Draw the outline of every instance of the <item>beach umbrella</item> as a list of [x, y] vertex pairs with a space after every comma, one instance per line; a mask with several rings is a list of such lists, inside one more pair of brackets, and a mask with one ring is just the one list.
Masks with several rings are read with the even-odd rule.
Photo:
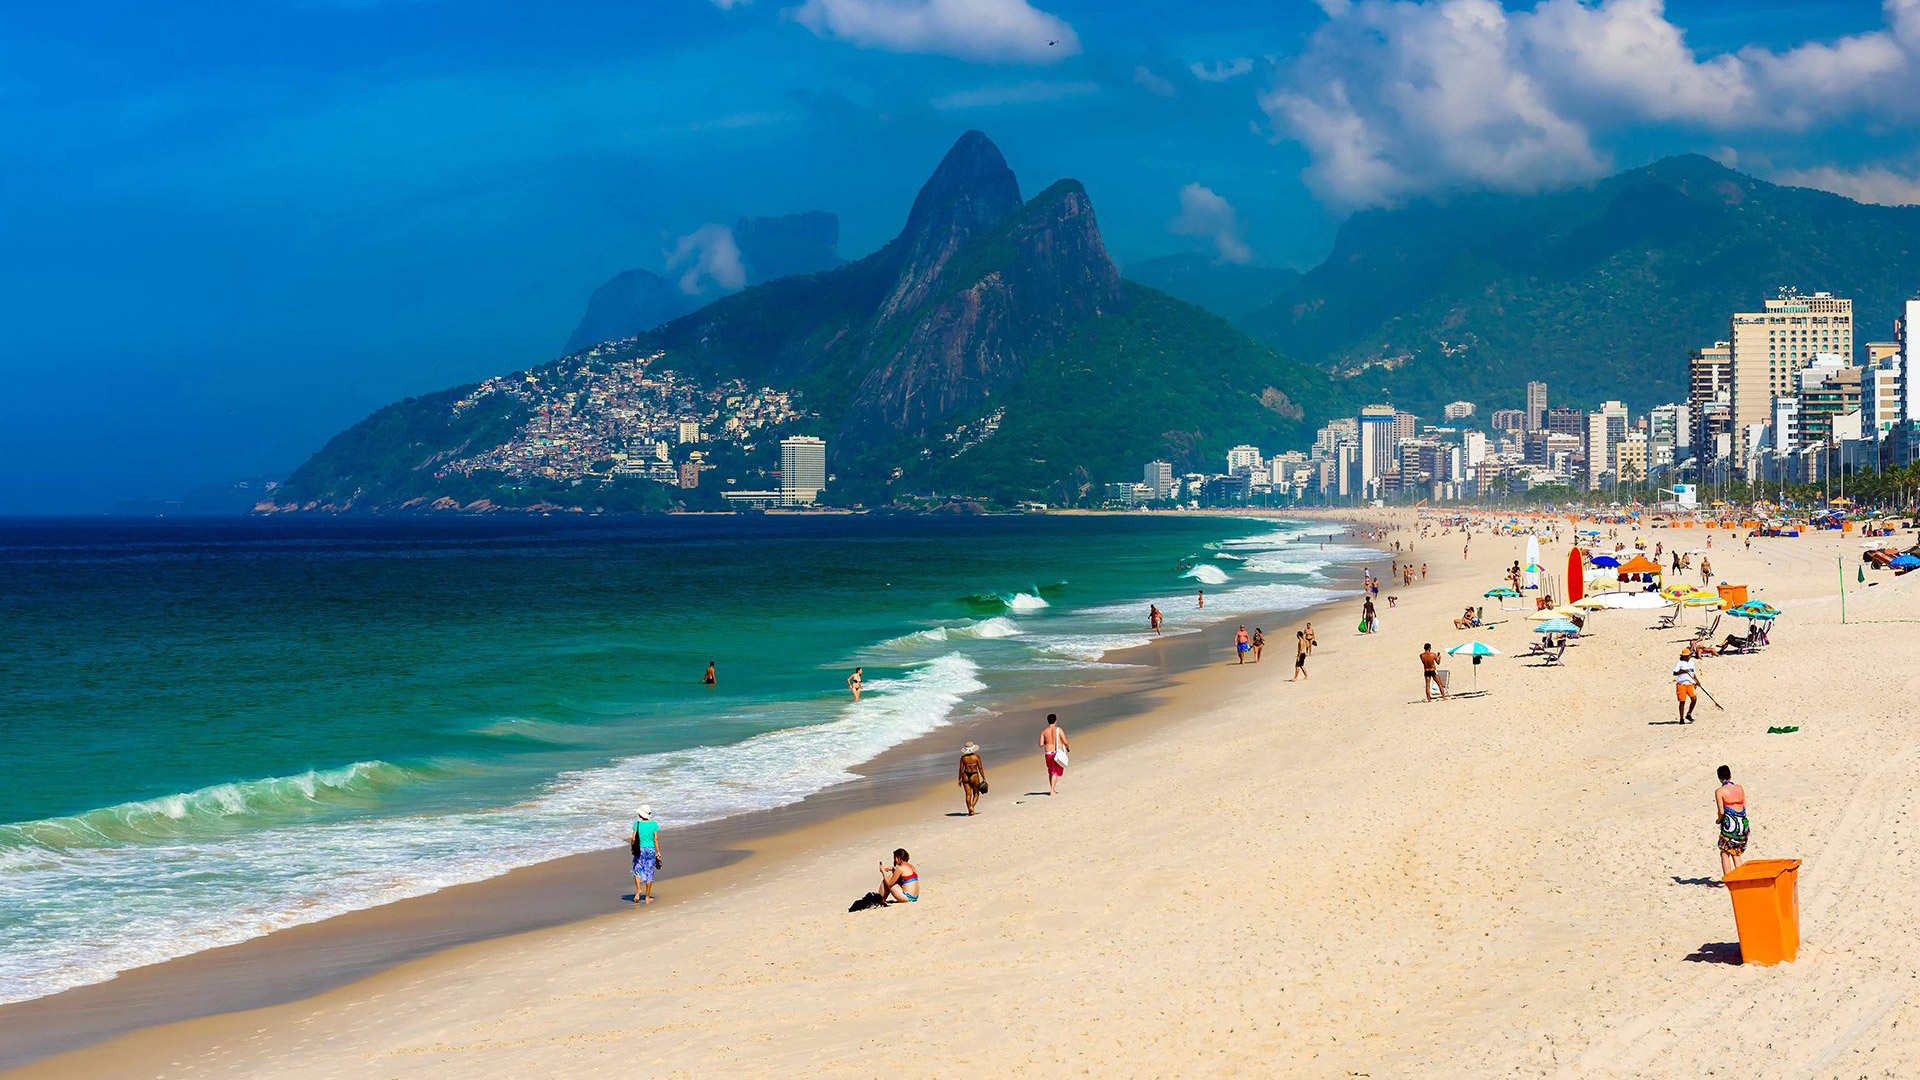
[[1548, 634], [1555, 633], [1578, 633], [1578, 628], [1570, 621], [1559, 616], [1537, 624], [1534, 629], [1536, 633]]
[[1590, 561], [1593, 566], [1608, 568], [1616, 568], [1621, 565], [1619, 560], [1609, 555], [1600, 555], [1592, 558]]
[[1589, 580], [1586, 584], [1589, 591], [1594, 592], [1616, 589], [1620, 583], [1616, 577], [1602, 575]]
[[1483, 592], [1483, 598], [1517, 598], [1520, 594], [1512, 588], [1506, 587], [1500, 587]]
[[1531, 573], [1541, 573], [1543, 568], [1537, 563], [1529, 563], [1522, 568], [1524, 572]]
[[1583, 610], [1595, 610], [1604, 609], [1612, 606], [1606, 599], [1598, 595], [1591, 595], [1571, 605], [1572, 608]]
[[1446, 649], [1447, 655], [1467, 655], [1471, 657], [1474, 671], [1474, 687], [1477, 691], [1477, 671], [1483, 657], [1501, 654], [1500, 650], [1481, 642], [1471, 641]]

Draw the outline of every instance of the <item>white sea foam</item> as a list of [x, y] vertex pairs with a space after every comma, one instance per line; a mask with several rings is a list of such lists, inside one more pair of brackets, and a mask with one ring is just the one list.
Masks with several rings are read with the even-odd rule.
[[1220, 568], [1209, 563], [1202, 563], [1192, 566], [1182, 576], [1207, 584], [1215, 585], [1224, 584], [1228, 579], [1228, 574]]
[[1017, 592], [1005, 601], [1009, 610], [1017, 612], [1024, 612], [1040, 610], [1050, 606], [1049, 602], [1037, 595], [1021, 592]]
[[[36, 908], [36, 919], [0, 918], [0, 1002], [24, 1000], [111, 978], [119, 972], [506, 872], [519, 866], [617, 844], [635, 806], [651, 802], [669, 828], [788, 803], [853, 777], [852, 768], [895, 745], [949, 723], [966, 695], [984, 688], [977, 664], [963, 656], [946, 654], [891, 679], [875, 679], [861, 702], [843, 704], [823, 722], [770, 732], [738, 743], [639, 756], [561, 775], [531, 800], [510, 807], [417, 816], [266, 823], [259, 816], [287, 799], [325, 799], [397, 767], [373, 762], [301, 777], [243, 783], [50, 821], [11, 826], [0, 837], [7, 901]], [[120, 820], [174, 822], [179, 835], [116, 837], [101, 823]], [[219, 834], [215, 843], [197, 829], [228, 814], [248, 815], [258, 827]], [[85, 901], [111, 895], [112, 905]], [[45, 932], [56, 918], [62, 933]]]

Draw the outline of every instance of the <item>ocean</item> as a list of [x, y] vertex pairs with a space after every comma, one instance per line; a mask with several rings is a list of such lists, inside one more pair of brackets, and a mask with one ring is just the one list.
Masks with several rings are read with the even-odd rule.
[[[1325, 526], [1246, 518], [1119, 516], [533, 519], [0, 521], [0, 945], [0, 1002], [24, 1000], [111, 978], [118, 972], [570, 854], [618, 845], [637, 805], [650, 803], [667, 829], [793, 802], [841, 782], [886, 749], [1048, 686], [1095, 681], [1115, 669], [1102, 655], [1145, 640], [1148, 602], [1161, 604], [1169, 635], [1200, 630], [1193, 590], [1207, 590], [1207, 620], [1322, 603], [1337, 568], [1377, 554], [1325, 540]], [[868, 691], [855, 705], [843, 680], [864, 664]], [[701, 684], [711, 660], [718, 685]]]

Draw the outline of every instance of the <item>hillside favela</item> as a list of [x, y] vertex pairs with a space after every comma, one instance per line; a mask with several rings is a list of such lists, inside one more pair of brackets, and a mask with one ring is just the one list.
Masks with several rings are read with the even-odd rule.
[[1174, 6], [1107, 0], [587, 0], [561, 8], [375, 3], [200, 5], [165, 1], [22, 12], [7, 32], [6, 401], [0, 444], [0, 1077], [4, 1078], [1043, 1077], [1900, 1079], [1920, 1075], [1920, 889], [1904, 785], [1920, 753], [1920, 1], [1364, 0]]

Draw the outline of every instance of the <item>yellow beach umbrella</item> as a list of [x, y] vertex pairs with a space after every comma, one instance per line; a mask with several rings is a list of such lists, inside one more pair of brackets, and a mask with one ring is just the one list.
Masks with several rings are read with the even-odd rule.
[[1596, 596], [1588, 596], [1568, 606], [1575, 609], [1586, 610], [1596, 610], [1606, 608], [1608, 605], [1606, 601]]

